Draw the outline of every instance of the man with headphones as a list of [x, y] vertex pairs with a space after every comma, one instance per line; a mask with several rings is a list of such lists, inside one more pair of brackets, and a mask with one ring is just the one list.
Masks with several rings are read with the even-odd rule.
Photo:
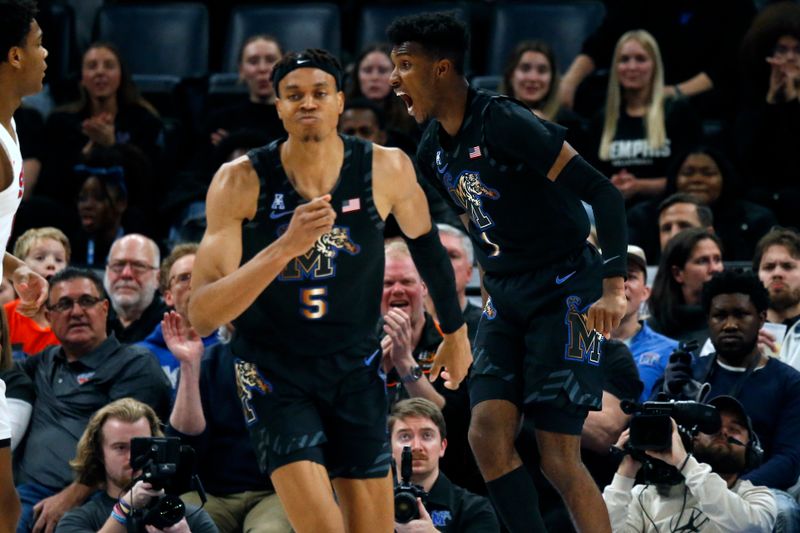
[[[611, 484], [605, 488], [603, 494], [614, 531], [660, 532], [673, 531], [709, 532], [714, 531], [771, 531], [776, 521], [777, 509], [774, 496], [768, 488], [740, 478], [741, 474], [758, 467], [763, 459], [763, 450], [741, 403], [731, 396], [718, 396], [707, 403], [717, 408], [721, 421], [721, 428], [715, 435], [700, 433], [692, 440], [692, 452], [687, 452], [673, 420], [672, 447], [665, 451], [646, 451], [648, 455], [674, 466], [684, 478], [683, 482], [673, 485], [633, 485], [641, 464], [629, 455], [625, 456]], [[629, 431], [624, 431], [616, 447], [623, 448], [629, 436]]]

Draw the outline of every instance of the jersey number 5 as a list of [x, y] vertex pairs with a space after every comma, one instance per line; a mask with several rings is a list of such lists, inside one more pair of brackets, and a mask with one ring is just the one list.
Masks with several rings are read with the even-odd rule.
[[300, 290], [301, 308], [301, 313], [305, 318], [313, 320], [319, 319], [327, 314], [328, 304], [325, 298], [327, 295], [327, 287], [317, 287], [315, 288], [305, 288]]

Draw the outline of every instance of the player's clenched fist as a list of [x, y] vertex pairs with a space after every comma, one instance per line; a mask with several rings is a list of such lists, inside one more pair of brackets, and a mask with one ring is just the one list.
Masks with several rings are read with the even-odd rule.
[[336, 214], [330, 203], [331, 195], [327, 194], [300, 205], [295, 209], [287, 229], [281, 238], [288, 252], [294, 257], [307, 253], [321, 235], [331, 231]]

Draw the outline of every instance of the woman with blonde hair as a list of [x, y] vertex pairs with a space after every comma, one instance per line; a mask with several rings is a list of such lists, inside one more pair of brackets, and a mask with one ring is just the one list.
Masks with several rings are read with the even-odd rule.
[[665, 189], [667, 164], [673, 153], [681, 151], [683, 146], [693, 144], [700, 136], [699, 122], [684, 98], [666, 97], [664, 83], [664, 69], [658, 44], [650, 33], [644, 30], [634, 30], [623, 34], [617, 42], [610, 74], [605, 108], [602, 114], [593, 124], [593, 128], [598, 168], [607, 174], [629, 204], [641, 199], [660, 195]]

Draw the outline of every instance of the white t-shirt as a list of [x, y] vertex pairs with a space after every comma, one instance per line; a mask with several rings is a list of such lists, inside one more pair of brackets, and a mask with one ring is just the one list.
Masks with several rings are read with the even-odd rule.
[[[16, 177], [6, 189], [0, 192], [0, 247], [0, 251], [5, 252], [11, 232], [15, 215], [23, 195], [24, 185], [23, 160], [14, 121], [12, 117], [11, 125], [14, 136], [9, 133], [4, 127], [0, 126], [0, 143], [11, 163], [13, 174]], [[0, 279], [2, 279], [2, 260], [0, 260]]]
[[8, 418], [8, 414], [9, 412], [5, 396], [6, 386], [4, 381], [0, 378], [0, 448], [10, 446], [11, 430]]

